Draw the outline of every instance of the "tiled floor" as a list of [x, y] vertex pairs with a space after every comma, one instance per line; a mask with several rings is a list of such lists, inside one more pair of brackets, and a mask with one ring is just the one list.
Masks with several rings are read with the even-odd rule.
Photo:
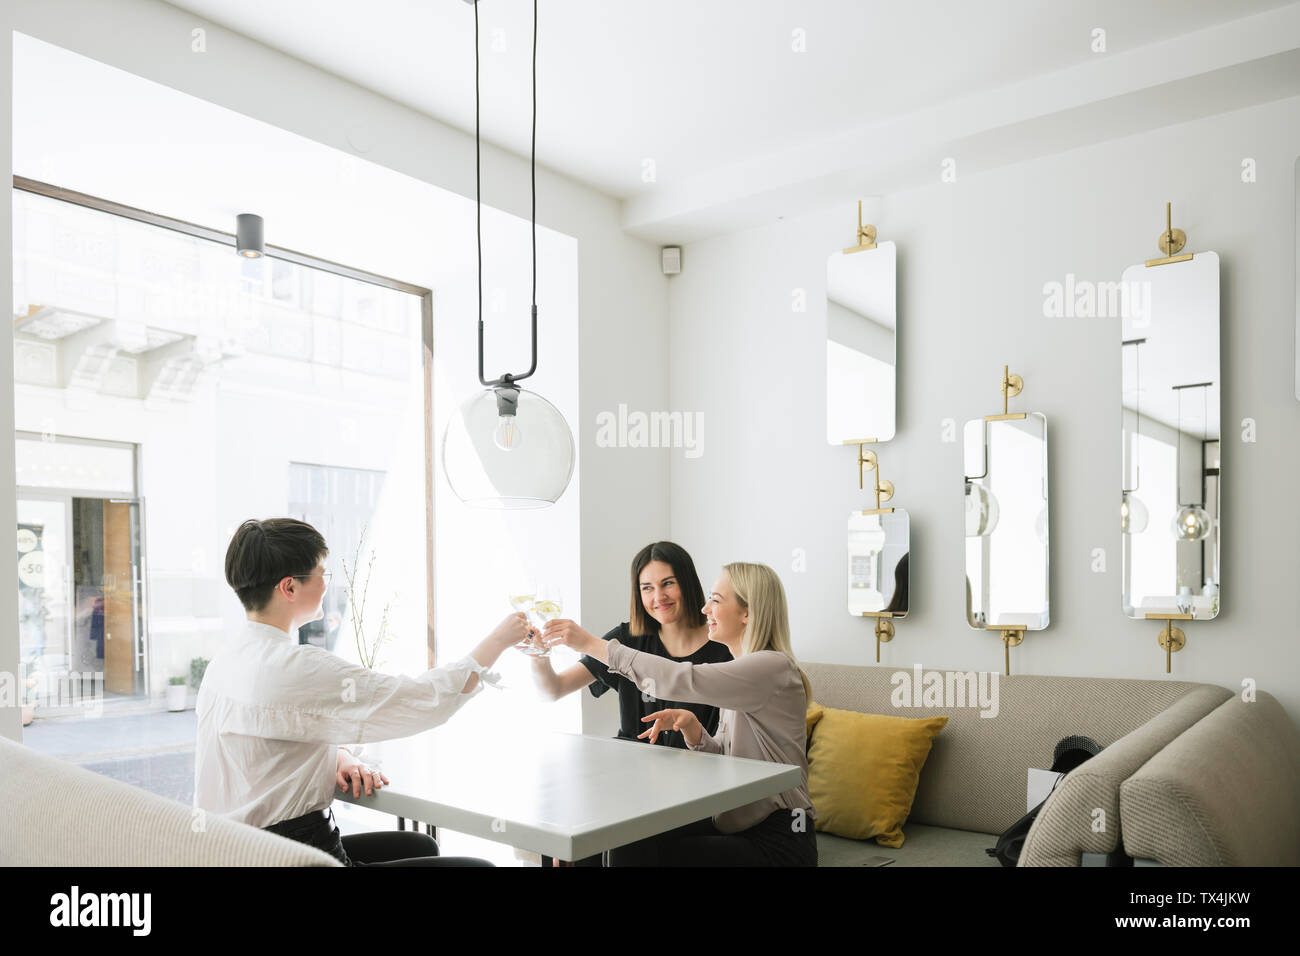
[[195, 712], [189, 710], [178, 712], [154, 712], [92, 718], [38, 718], [23, 729], [23, 743], [35, 750], [78, 764], [91, 770], [186, 804], [192, 804], [194, 779], [194, 744], [196, 729]]
[[23, 729], [23, 743], [35, 750], [79, 763], [99, 759], [193, 749], [196, 732], [196, 716], [193, 710], [176, 712], [165, 711], [112, 716], [73, 718], [38, 718]]

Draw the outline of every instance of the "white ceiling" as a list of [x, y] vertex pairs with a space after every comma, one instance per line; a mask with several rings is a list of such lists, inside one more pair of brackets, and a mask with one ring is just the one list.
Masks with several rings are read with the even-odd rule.
[[[540, 5], [537, 151], [539, 163], [626, 201], [625, 224], [635, 235], [682, 240], [742, 224], [750, 212], [761, 222], [785, 203], [796, 213], [825, 194], [827, 175], [852, 169], [848, 195], [877, 195], [907, 180], [896, 167], [924, 145], [1014, 126], [1189, 77], [1242, 65], [1300, 46], [1300, 18], [1280, 12], [1288, 0], [981, 0], [835, 0], [798, 4], [782, 0], [660, 0], [656, 3], [568, 0]], [[279, 0], [169, 0], [172, 4], [467, 131], [473, 131], [473, 6], [460, 0]], [[483, 138], [526, 157], [529, 148], [532, 5], [525, 0], [482, 0], [480, 9]], [[1236, 77], [1225, 91], [1225, 76], [1216, 77], [1217, 96], [1178, 111], [1158, 110], [1147, 122], [1185, 120], [1187, 110], [1213, 111], [1300, 92], [1300, 68], [1283, 75]], [[1070, 123], [1071, 130], [1052, 129], [1050, 143], [1074, 145], [1089, 124]], [[889, 156], [873, 167], [872, 147], [886, 131]], [[1023, 152], [1038, 149], [1034, 130], [1017, 129]], [[1105, 53], [1092, 50], [1095, 28], [1105, 29]], [[1094, 117], [1095, 136], [1119, 135]], [[654, 182], [643, 180], [644, 161], [654, 160]], [[805, 52], [793, 51], [796, 30], [803, 30]], [[907, 117], [916, 118], [925, 131], [907, 127]], [[957, 114], [934, 113], [958, 105]]]
[[[1118, 52], [1285, 4], [1286, 0], [1098, 0], [1094, 2], [833, 0], [800, 5], [780, 0], [660, 0], [656, 3], [566, 0], [540, 4], [538, 38], [538, 156], [544, 164], [620, 198], [655, 188], [642, 181], [642, 159], [655, 159], [658, 183], [669, 183], [810, 137], [824, 138], [973, 92], [991, 89], [1088, 60], [1092, 27], [1106, 27], [1108, 51]], [[473, 131], [473, 8], [463, 0], [374, 0], [360, 8], [353, 0], [173, 0], [169, 2], [467, 131]], [[524, 0], [482, 0], [480, 7], [482, 126], [485, 138], [524, 156], [530, 149], [532, 4]], [[806, 53], [792, 52], [792, 30], [806, 30]], [[504, 38], [505, 51], [493, 52], [498, 30]]]

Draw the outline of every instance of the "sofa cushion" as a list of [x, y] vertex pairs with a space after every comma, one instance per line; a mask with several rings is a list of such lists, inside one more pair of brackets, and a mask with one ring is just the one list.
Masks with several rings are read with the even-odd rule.
[[0, 866], [124, 867], [128, 866], [342, 866], [336, 859], [317, 849], [262, 830], [213, 815], [38, 752], [0, 736], [0, 765], [7, 769], [0, 779]]
[[912, 719], [826, 708], [813, 731], [809, 754], [808, 789], [817, 814], [816, 829], [855, 839], [876, 839], [880, 845], [898, 847], [905, 841], [902, 827], [911, 808], [919, 776], [934, 739], [947, 721], [946, 716]]
[[806, 714], [806, 740], [810, 738], [816, 725], [823, 716], [825, 712], [825, 708], [815, 702], [810, 702]]
[[1220, 686], [1204, 685], [1186, 694], [1166, 709], [1069, 773], [1057, 786], [1031, 825], [1021, 851], [1018, 866], [1079, 866], [1082, 852], [1108, 854], [1118, 849], [1121, 832], [1130, 828], [1121, 811], [1121, 784], [1161, 750], [1221, 704], [1229, 692]]
[[984, 851], [996, 845], [998, 835], [909, 823], [906, 829], [907, 842], [900, 848], [882, 847], [871, 841], [847, 839], [826, 833], [817, 833], [818, 867], [863, 866], [870, 857], [885, 857], [892, 860], [891, 866], [999, 866], [999, 862]]
[[1300, 866], [1300, 732], [1273, 695], [1260, 691], [1251, 703], [1234, 696], [1184, 732], [1120, 785], [1120, 803], [1125, 849], [1131, 856], [1153, 859], [1167, 866]]
[[[894, 706], [895, 689], [913, 677], [913, 667], [841, 665], [800, 661], [812, 685], [814, 699], [823, 706], [904, 717], [949, 716], [948, 724], [937, 738], [921, 774], [908, 825], [919, 823], [986, 833], [1002, 833], [1025, 814], [1027, 768], [1050, 766], [1055, 743], [1067, 735], [1083, 733], [1106, 748], [1168, 708], [1172, 703], [1193, 690], [1209, 685], [1181, 681], [1023, 675], [984, 675], [996, 679], [997, 710], [975, 706], [927, 705], [914, 700], [907, 706]], [[967, 673], [917, 669], [922, 680], [934, 673], [942, 683]], [[989, 642], [991, 659], [1001, 663], [1001, 648], [995, 639]], [[1229, 693], [1225, 688], [1214, 688], [1225, 700]]]

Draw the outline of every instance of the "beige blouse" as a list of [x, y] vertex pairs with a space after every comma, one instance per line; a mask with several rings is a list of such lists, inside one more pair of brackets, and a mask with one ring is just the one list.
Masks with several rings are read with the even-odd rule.
[[816, 816], [808, 790], [808, 768], [806, 756], [806, 694], [797, 666], [787, 655], [771, 649], [743, 655], [730, 662], [703, 664], [673, 661], [625, 647], [615, 639], [607, 641], [608, 669], [628, 677], [656, 698], [683, 702], [712, 704], [722, 708], [716, 738], [705, 732], [694, 750], [795, 765], [802, 771], [800, 786], [715, 816], [714, 825], [724, 834], [747, 830], [778, 809], [803, 809], [809, 831]]

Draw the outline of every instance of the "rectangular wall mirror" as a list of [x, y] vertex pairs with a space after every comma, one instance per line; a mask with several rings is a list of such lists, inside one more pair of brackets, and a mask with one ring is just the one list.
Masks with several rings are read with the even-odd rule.
[[1123, 560], [1122, 604], [1126, 615], [1137, 620], [1160, 614], [1191, 614], [1194, 619], [1212, 619], [1219, 610], [1220, 412], [1219, 258], [1212, 252], [1197, 252], [1191, 260], [1152, 266], [1136, 265], [1125, 270], [1121, 351], [1123, 364], [1122, 439], [1123, 482], [1119, 504]]
[[848, 520], [848, 612], [855, 617], [865, 613], [888, 611], [895, 617], [905, 616], [908, 609], [910, 526], [908, 513], [900, 508], [887, 513], [852, 512]]
[[967, 421], [964, 427], [967, 623], [975, 629], [1002, 628], [1044, 629], [1049, 623], [1048, 481], [1046, 419], [1039, 413]]
[[827, 384], [827, 442], [837, 445], [893, 439], [895, 432], [896, 307], [896, 250], [893, 241], [880, 242], [875, 249], [847, 253], [838, 251], [829, 255], [827, 267], [827, 331], [826, 354]]

